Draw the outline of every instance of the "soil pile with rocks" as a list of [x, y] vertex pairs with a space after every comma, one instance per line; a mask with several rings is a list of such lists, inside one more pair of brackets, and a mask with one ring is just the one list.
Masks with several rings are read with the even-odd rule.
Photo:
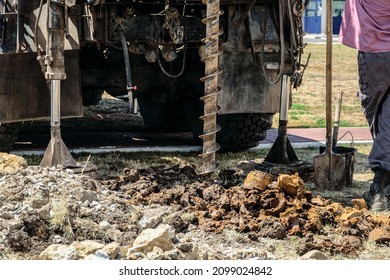
[[[141, 170], [126, 169], [121, 177], [115, 180], [96, 180], [89, 176], [76, 174], [68, 169], [43, 168], [31, 166], [3, 174], [0, 178], [0, 259], [16, 256], [34, 259], [271, 259], [275, 248], [266, 245], [268, 240], [281, 240], [294, 236], [301, 237], [297, 252], [301, 256], [309, 252], [315, 258], [326, 258], [323, 254], [340, 254], [353, 257], [358, 255], [364, 240], [369, 239], [378, 242], [390, 241], [390, 217], [384, 214], [375, 214], [367, 210], [363, 200], [355, 200], [353, 209], [311, 194], [297, 175], [281, 175], [277, 178], [260, 171], [252, 171], [246, 176], [234, 171], [227, 170], [214, 177], [200, 177], [192, 166], [177, 166], [170, 167], [157, 167]], [[337, 238], [324, 233], [324, 227], [331, 228]], [[239, 237], [234, 240], [227, 238], [229, 232], [236, 232]]]

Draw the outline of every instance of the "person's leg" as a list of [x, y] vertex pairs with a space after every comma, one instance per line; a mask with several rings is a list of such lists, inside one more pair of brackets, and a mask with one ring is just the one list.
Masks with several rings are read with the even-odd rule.
[[373, 138], [375, 138], [378, 131], [377, 121], [383, 99], [390, 86], [390, 52], [380, 53], [367, 53], [359, 51], [358, 58], [359, 84], [359, 90], [358, 94], [364, 114], [367, 120]]
[[[372, 148], [368, 158], [369, 159], [370, 167], [373, 169], [382, 168], [380, 169], [390, 170], [390, 86], [386, 94], [383, 99], [383, 102], [381, 102], [381, 106], [377, 116], [377, 130], [376, 135], [374, 139]], [[390, 77], [390, 71], [389, 74]]]
[[376, 54], [359, 52], [359, 80], [360, 88], [359, 97], [374, 140], [371, 152], [368, 158], [371, 169], [375, 172], [375, 176], [369, 192], [364, 193], [364, 197], [369, 207], [373, 210], [381, 211], [388, 209], [388, 200], [386, 195], [390, 193], [390, 98], [390, 52]]

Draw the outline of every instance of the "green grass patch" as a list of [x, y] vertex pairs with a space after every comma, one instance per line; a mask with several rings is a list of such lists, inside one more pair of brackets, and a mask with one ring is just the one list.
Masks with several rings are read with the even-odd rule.
[[[310, 52], [311, 56], [310, 62], [303, 78], [302, 86], [297, 89], [292, 91], [292, 105], [289, 111], [289, 127], [325, 127], [325, 118], [326, 104], [325, 100], [326, 94], [325, 79], [326, 73], [325, 69], [326, 49], [326, 44], [309, 44], [305, 49], [303, 62]], [[358, 90], [357, 52], [357, 51], [340, 44], [335, 44], [333, 47], [332, 75], [333, 109], [335, 104], [336, 98], [340, 91], [344, 91], [342, 103], [341, 116], [342, 126], [360, 127], [367, 126], [367, 123], [361, 108], [359, 99], [355, 96]]]

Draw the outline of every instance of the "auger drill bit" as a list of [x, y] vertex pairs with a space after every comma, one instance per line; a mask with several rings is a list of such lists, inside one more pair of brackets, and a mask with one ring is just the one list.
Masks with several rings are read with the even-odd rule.
[[203, 152], [200, 156], [203, 160], [201, 174], [206, 174], [218, 170], [215, 153], [219, 150], [220, 147], [216, 141], [216, 133], [220, 130], [220, 126], [217, 123], [217, 114], [220, 110], [217, 102], [218, 94], [222, 91], [218, 86], [218, 75], [222, 72], [219, 68], [219, 56], [221, 52], [219, 49], [219, 37], [222, 33], [219, 26], [219, 18], [223, 13], [220, 9], [220, 0], [203, 0], [203, 4], [207, 5], [206, 17], [202, 21], [206, 26], [206, 36], [202, 41], [205, 45], [205, 56], [201, 59], [205, 64], [205, 76], [201, 79], [205, 84], [205, 88], [204, 96], [200, 98], [204, 103], [204, 115], [200, 117], [203, 122], [203, 133], [200, 137], [203, 141]]

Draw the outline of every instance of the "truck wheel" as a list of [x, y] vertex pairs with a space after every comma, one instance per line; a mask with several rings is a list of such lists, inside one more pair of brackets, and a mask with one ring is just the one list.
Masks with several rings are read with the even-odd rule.
[[[271, 128], [274, 114], [270, 113], [242, 113], [240, 114], [227, 114], [218, 116], [218, 123], [221, 127], [221, 129], [217, 134], [217, 141], [221, 146], [221, 151], [242, 151], [257, 146], [259, 142], [265, 139], [267, 134], [267, 130]], [[203, 110], [202, 103], [193, 98], [187, 100], [185, 108], [186, 120], [193, 133], [193, 138], [201, 144], [201, 139], [199, 139], [199, 135], [201, 135], [203, 130], [203, 123], [199, 118]]]
[[267, 134], [267, 130], [271, 128], [272, 124], [273, 114], [257, 113], [244, 113], [242, 114], [228, 114], [219, 116], [218, 121], [221, 127], [221, 131], [217, 135], [217, 141], [221, 146], [221, 150], [226, 151], [242, 151], [257, 146], [259, 142], [265, 139]]
[[18, 129], [16, 125], [14, 124], [0, 124], [0, 152], [7, 152], [11, 151], [14, 147], [14, 142], [16, 141], [17, 137]]

